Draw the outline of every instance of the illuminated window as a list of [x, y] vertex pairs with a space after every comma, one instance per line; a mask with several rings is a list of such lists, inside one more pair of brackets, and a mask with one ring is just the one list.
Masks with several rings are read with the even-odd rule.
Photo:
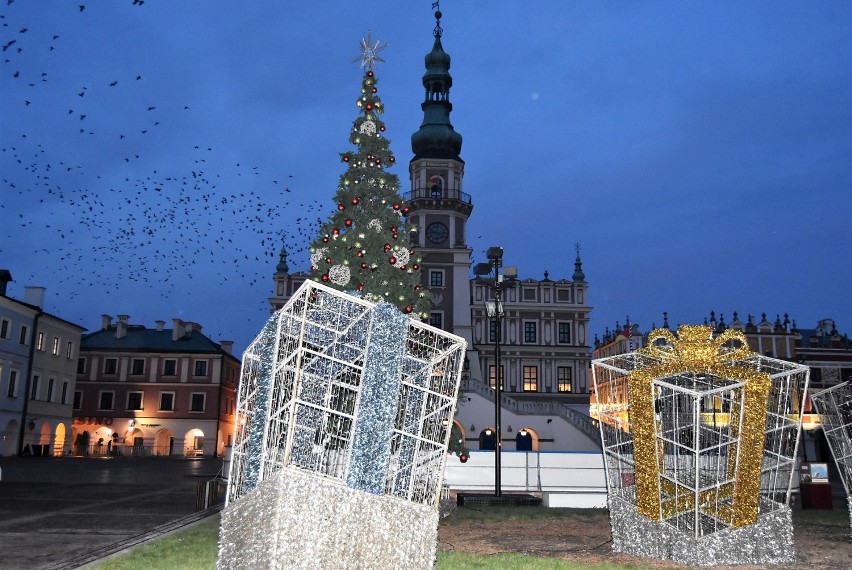
[[557, 367], [557, 385], [558, 391], [568, 393], [572, 392], [572, 369], [569, 367]]
[[60, 345], [60, 341], [58, 337], [54, 337], [53, 341], [52, 352], [53, 354], [58, 356], [60, 352], [59, 345]]
[[[491, 388], [495, 388], [496, 384], [496, 378], [495, 374], [496, 368], [494, 365], [489, 365], [489, 384]], [[501, 385], [501, 389], [505, 391], [506, 383], [505, 370], [503, 365], [500, 366]]]
[[44, 349], [44, 335], [43, 331], [38, 333], [37, 342], [37, 349], [41, 351], [45, 350]]
[[66, 351], [66, 358], [71, 359], [72, 359], [73, 355], [73, 344], [72, 340], [67, 342]]
[[538, 391], [538, 370], [537, 366], [523, 366], [523, 390], [526, 392], [534, 392]]

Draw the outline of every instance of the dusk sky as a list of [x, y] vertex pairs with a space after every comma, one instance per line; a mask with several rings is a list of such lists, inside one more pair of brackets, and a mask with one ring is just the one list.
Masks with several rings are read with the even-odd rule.
[[[491, 244], [505, 247], [505, 264], [518, 266], [520, 278], [570, 279], [579, 242], [592, 310], [591, 332], [599, 334], [627, 316], [647, 329], [668, 311], [671, 323], [701, 323], [709, 313], [788, 315], [802, 328], [813, 328], [819, 319], [834, 318], [841, 332], [852, 332], [852, 7], [851, 2], [651, 2], [442, 0], [443, 47], [452, 56], [452, 124], [463, 137], [464, 189], [474, 199], [468, 237], [477, 263]], [[320, 2], [145, 0], [15, 1], [0, 7], [0, 267], [13, 273], [9, 294], [20, 299], [27, 284], [47, 287], [45, 310], [90, 329], [100, 328], [100, 314], [127, 314], [135, 325], [176, 318], [198, 322], [213, 340], [233, 340], [241, 354], [268, 316], [278, 250], [286, 243], [291, 272], [310, 269], [307, 250], [318, 220], [329, 217], [351, 129], [362, 72], [355, 60], [362, 36], [390, 44], [375, 72], [402, 192], [409, 190], [410, 137], [422, 121], [424, 57], [433, 46], [431, 1]]]

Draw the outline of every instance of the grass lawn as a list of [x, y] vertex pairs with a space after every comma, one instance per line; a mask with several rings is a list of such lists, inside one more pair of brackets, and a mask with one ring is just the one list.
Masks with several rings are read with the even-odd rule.
[[[218, 514], [209, 519], [186, 530], [162, 538], [140, 547], [129, 553], [106, 561], [93, 567], [99, 570], [216, 570], [218, 533], [220, 518]], [[584, 568], [604, 570], [637, 569], [643, 567], [632, 565], [616, 565], [607, 563], [591, 564], [580, 564], [553, 559], [513, 553], [492, 555], [485, 555], [457, 551], [438, 553], [437, 568], [441, 570], [470, 570], [477, 569], [500, 570], [562, 570]], [[442, 520], [441, 525], [454, 525], [503, 520], [571, 518], [582, 517], [594, 521], [600, 521], [608, 516], [605, 509], [494, 508], [479, 510], [459, 508], [457, 513]], [[848, 512], [841, 510], [800, 510], [793, 513], [794, 526], [805, 525], [844, 526], [849, 524]]]

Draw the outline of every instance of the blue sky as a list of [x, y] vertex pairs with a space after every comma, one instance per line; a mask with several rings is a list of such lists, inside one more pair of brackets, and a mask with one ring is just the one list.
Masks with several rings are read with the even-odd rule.
[[[531, 2], [443, 0], [443, 46], [452, 58], [452, 122], [464, 138], [465, 188], [475, 203], [468, 229], [476, 263], [489, 245], [503, 245], [507, 265], [517, 265], [521, 277], [571, 278], [575, 243], [580, 242], [595, 333], [629, 317], [647, 328], [667, 310], [672, 324], [701, 322], [709, 313], [788, 314], [803, 329], [833, 317], [842, 332], [852, 331], [852, 246], [849, 239], [852, 169], [852, 4], [846, 2]], [[232, 339], [240, 352], [263, 326], [281, 239], [287, 242], [291, 270], [306, 269], [314, 222], [330, 214], [359, 89], [361, 70], [353, 61], [363, 35], [389, 43], [377, 72], [401, 193], [407, 190], [410, 136], [421, 123], [423, 56], [431, 49], [434, 20], [429, 0], [359, 2], [188, 1], [17, 2], [0, 7], [0, 149], [0, 265], [13, 273], [10, 295], [22, 297], [25, 284], [46, 286], [48, 310], [94, 330], [103, 314], [126, 314], [142, 325], [177, 317], [199, 322], [213, 339]]]

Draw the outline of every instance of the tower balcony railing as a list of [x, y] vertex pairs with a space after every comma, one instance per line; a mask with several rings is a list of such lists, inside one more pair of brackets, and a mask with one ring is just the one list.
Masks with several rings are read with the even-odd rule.
[[427, 188], [417, 188], [405, 193], [402, 196], [405, 201], [409, 201], [417, 199], [444, 199], [457, 200], [468, 204], [472, 204], [472, 200], [470, 195], [457, 189]]

